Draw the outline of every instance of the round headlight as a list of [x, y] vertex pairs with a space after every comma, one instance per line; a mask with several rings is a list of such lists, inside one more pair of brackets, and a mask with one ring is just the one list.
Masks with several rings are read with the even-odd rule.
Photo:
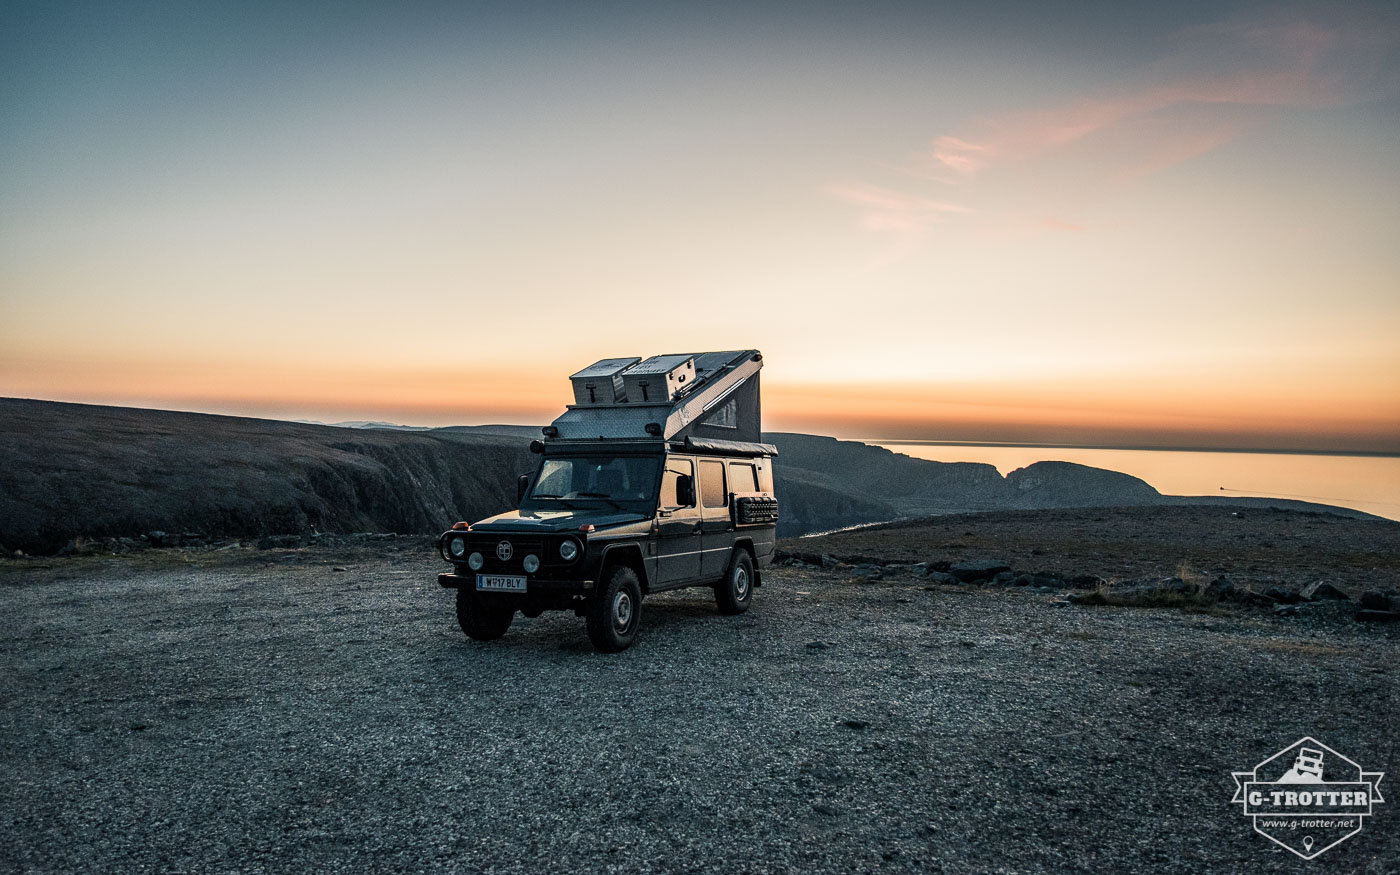
[[529, 554], [524, 559], [522, 564], [524, 569], [527, 573], [533, 573], [539, 570], [540, 564], [539, 557], [533, 554]]
[[456, 537], [449, 540], [448, 550], [451, 556], [458, 559], [462, 558], [466, 552], [466, 544], [464, 538]]
[[480, 570], [483, 566], [484, 562], [482, 554], [478, 552], [472, 552], [467, 560], [469, 567], [473, 570]]
[[559, 550], [559, 554], [562, 559], [566, 561], [571, 561], [577, 557], [579, 551], [576, 543], [570, 539], [566, 539], [560, 543]]

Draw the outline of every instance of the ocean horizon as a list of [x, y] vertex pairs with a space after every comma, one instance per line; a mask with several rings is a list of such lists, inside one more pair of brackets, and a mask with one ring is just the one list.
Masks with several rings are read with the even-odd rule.
[[1041, 461], [1064, 461], [1121, 472], [1144, 480], [1164, 495], [1291, 499], [1354, 509], [1400, 522], [1400, 455], [1315, 451], [1118, 447], [1085, 447], [1012, 443], [866, 439], [862, 442], [921, 459], [944, 462], [974, 462], [994, 465], [1001, 474]]

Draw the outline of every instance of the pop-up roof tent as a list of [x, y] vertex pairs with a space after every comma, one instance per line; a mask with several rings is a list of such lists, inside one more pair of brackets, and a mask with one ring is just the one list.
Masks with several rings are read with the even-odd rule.
[[575, 402], [543, 432], [547, 438], [562, 441], [635, 440], [676, 442], [696, 451], [774, 455], [776, 448], [761, 443], [759, 374], [763, 356], [756, 350], [658, 355], [645, 360], [633, 357], [601, 360], [571, 376]]

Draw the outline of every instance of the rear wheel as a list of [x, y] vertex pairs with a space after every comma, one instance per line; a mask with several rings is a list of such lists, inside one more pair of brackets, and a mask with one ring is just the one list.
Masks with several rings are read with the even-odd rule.
[[596, 650], [607, 653], [619, 652], [628, 648], [636, 638], [639, 625], [642, 596], [638, 577], [632, 569], [625, 566], [615, 566], [608, 572], [603, 585], [588, 600], [586, 611], [586, 625], [589, 638]]
[[735, 615], [745, 612], [750, 606], [753, 593], [754, 572], [752, 558], [744, 548], [736, 548], [725, 576], [715, 587], [717, 605], [721, 613]]
[[512, 606], [490, 599], [483, 599], [475, 591], [465, 588], [457, 589], [456, 610], [457, 619], [462, 630], [469, 638], [479, 641], [497, 640], [504, 635], [512, 623], [515, 611]]

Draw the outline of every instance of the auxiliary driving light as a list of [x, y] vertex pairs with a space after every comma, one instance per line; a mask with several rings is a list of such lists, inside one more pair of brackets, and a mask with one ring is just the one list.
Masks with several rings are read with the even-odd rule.
[[484, 561], [482, 554], [478, 552], [472, 552], [467, 560], [469, 567], [473, 570], [479, 570], [483, 567]]
[[466, 552], [466, 544], [464, 538], [453, 538], [449, 540], [448, 549], [451, 556], [457, 559], [461, 559]]
[[533, 554], [529, 554], [524, 559], [522, 564], [525, 571], [532, 574], [539, 570], [540, 565], [540, 561], [539, 557]]
[[573, 540], [567, 539], [560, 543], [559, 550], [559, 554], [562, 559], [566, 561], [571, 561], [575, 559], [579, 551], [576, 543]]

